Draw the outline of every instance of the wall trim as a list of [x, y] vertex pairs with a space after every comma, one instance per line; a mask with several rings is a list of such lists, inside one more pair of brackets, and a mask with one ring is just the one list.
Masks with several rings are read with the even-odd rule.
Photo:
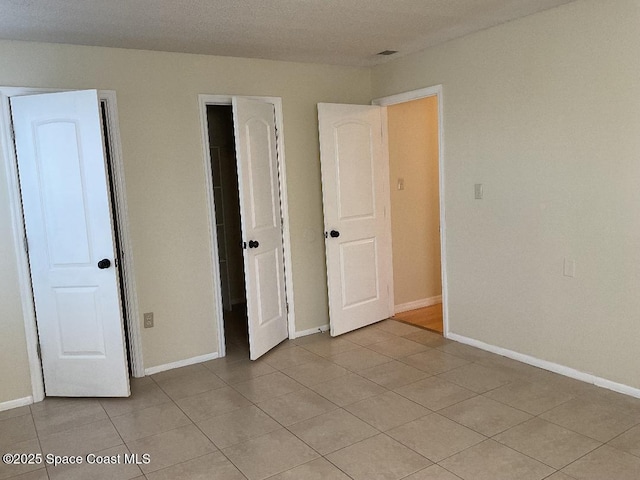
[[158, 373], [165, 371], [196, 364], [212, 360], [219, 358], [218, 352], [215, 352], [207, 354], [193, 357], [178, 361], [160, 365], [152, 367], [145, 369], [145, 375], [149, 376]]
[[487, 351], [540, 368], [571, 378], [616, 392], [628, 395], [636, 398], [640, 398], [640, 389], [616, 382], [591, 374], [580, 371], [567, 366], [544, 360], [528, 355], [493, 345], [471, 338], [453, 333], [449, 333], [448, 338], [455, 341]]
[[133, 377], [144, 377], [144, 366], [138, 297], [134, 273], [133, 247], [132, 245], [126, 193], [125, 175], [121, 140], [118, 122], [117, 100], [115, 91], [98, 91], [100, 102], [104, 101], [106, 106], [108, 140], [110, 144], [111, 162], [115, 203], [112, 207], [115, 211], [118, 223], [118, 237], [120, 249], [120, 259], [124, 293], [127, 317], [123, 327], [127, 329], [129, 344], [129, 361]]
[[32, 395], [26, 397], [20, 398], [8, 401], [2, 402], [0, 404], [0, 412], [3, 411], [12, 409], [33, 404], [34, 402]]
[[295, 332], [294, 336], [289, 338], [295, 339], [293, 338], [298, 338], [318, 333], [322, 333], [327, 331], [331, 328], [329, 324], [326, 324], [321, 326], [301, 331]]
[[402, 304], [395, 305], [395, 314], [400, 313], [408, 311], [426, 307], [442, 303], [442, 295], [426, 298]]
[[378, 98], [372, 101], [372, 105], [387, 106], [407, 102], [419, 99], [441, 94], [442, 85], [435, 85], [437, 86], [428, 87], [383, 97]]
[[381, 125], [382, 129], [381, 135], [382, 139], [383, 171], [382, 176], [388, 180], [383, 183], [385, 204], [384, 208], [385, 212], [385, 240], [388, 241], [391, 260], [390, 269], [390, 273], [387, 279], [388, 299], [387, 305], [387, 311], [389, 315], [393, 316], [395, 309], [395, 290], [393, 270], [393, 237], [391, 215], [390, 167], [389, 143], [388, 126], [388, 113], [386, 108], [380, 108]]
[[33, 93], [52, 92], [52, 90], [46, 90], [10, 87], [0, 87], [0, 154], [3, 158], [6, 170], [8, 189], [9, 204], [12, 220], [15, 251], [17, 262], [17, 271], [25, 331], [26, 348], [31, 379], [32, 401], [41, 401], [45, 398], [44, 382], [40, 360], [37, 352], [38, 348], [38, 339], [36, 319], [31, 282], [29, 261], [27, 253], [23, 246], [26, 242], [26, 236], [22, 213], [21, 194], [19, 185], [17, 161], [11, 131], [12, 120], [10, 113], [10, 104], [9, 100], [11, 96]]

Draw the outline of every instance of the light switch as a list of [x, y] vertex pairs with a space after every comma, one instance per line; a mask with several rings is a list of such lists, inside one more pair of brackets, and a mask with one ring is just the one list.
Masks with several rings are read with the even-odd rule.
[[404, 178], [398, 178], [397, 183], [397, 190], [404, 190]]
[[483, 184], [475, 184], [474, 187], [474, 193], [475, 199], [483, 199]]

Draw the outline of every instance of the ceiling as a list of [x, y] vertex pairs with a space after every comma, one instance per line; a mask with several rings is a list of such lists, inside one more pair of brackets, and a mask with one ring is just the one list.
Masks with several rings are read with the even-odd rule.
[[[0, 0], [0, 38], [5, 39], [140, 49], [358, 66], [369, 66], [424, 49], [430, 46], [517, 18], [568, 3], [574, 0]], [[382, 50], [398, 50], [397, 54], [390, 56], [376, 55]]]

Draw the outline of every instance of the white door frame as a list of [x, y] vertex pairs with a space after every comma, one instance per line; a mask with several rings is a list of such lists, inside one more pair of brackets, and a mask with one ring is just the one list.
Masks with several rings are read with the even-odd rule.
[[[219, 258], [211, 162], [209, 143], [209, 134], [206, 109], [208, 105], [222, 105], [231, 106], [234, 95], [220, 95], [200, 94], [198, 98], [200, 113], [203, 154], [204, 171], [208, 202], [209, 215], [210, 247], [213, 270], [213, 282], [218, 331], [218, 356], [223, 358], [226, 354], [222, 294], [219, 263]], [[289, 338], [296, 338], [291, 255], [291, 250], [286, 173], [284, 153], [284, 144], [282, 99], [277, 97], [249, 96], [237, 95], [239, 97], [256, 100], [272, 104], [275, 110], [277, 160], [278, 164], [279, 190], [281, 206], [284, 259], [285, 288], [287, 307], [287, 315]]]
[[[449, 336], [448, 295], [448, 290], [446, 260], [446, 230], [444, 197], [445, 187], [444, 152], [445, 154], [444, 143], [443, 103], [443, 89], [442, 85], [434, 86], [379, 98], [373, 100], [371, 105], [378, 105], [383, 107], [411, 101], [434, 96], [437, 96], [438, 112], [439, 171], [439, 195], [440, 229], [441, 267], [442, 296], [443, 312], [443, 334], [445, 338]], [[388, 145], [387, 115], [386, 109], [383, 109], [383, 134], [386, 138], [384, 140]], [[387, 150], [387, 165], [389, 160]]]
[[[68, 90], [39, 88], [7, 87], [0, 87], [0, 158], [5, 164], [7, 180], [18, 276], [32, 388], [32, 398], [27, 397], [26, 404], [44, 400], [45, 394], [41, 363], [38, 352], [38, 338], [29, 264], [18, 174], [17, 160], [13, 143], [12, 124], [9, 99], [14, 96], [59, 92]], [[124, 172], [118, 122], [116, 95], [114, 91], [99, 91], [100, 103], [105, 102], [107, 107], [107, 128], [112, 166], [114, 195], [117, 203], [113, 206], [118, 222], [120, 253], [120, 261], [127, 314], [127, 329], [129, 341], [129, 363], [134, 377], [144, 377], [141, 337], [138, 319], [139, 313], [133, 266], [133, 253], [129, 229]]]

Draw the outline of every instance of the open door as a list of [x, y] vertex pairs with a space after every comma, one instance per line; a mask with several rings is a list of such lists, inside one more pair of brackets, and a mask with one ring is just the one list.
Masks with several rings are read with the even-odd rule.
[[392, 276], [391, 239], [389, 217], [388, 167], [383, 150], [381, 107], [332, 104], [318, 104], [318, 108], [326, 255], [331, 336], [336, 336], [376, 322], [391, 316], [392, 294], [391, 282]]
[[94, 90], [12, 97], [11, 104], [25, 225], [46, 395], [51, 396], [128, 396], [130, 392], [115, 249], [98, 94]]
[[250, 358], [255, 360], [288, 337], [287, 313], [284, 272], [281, 206], [280, 201], [276, 141], [275, 115], [273, 104], [235, 97], [232, 101], [238, 170], [245, 271]]

